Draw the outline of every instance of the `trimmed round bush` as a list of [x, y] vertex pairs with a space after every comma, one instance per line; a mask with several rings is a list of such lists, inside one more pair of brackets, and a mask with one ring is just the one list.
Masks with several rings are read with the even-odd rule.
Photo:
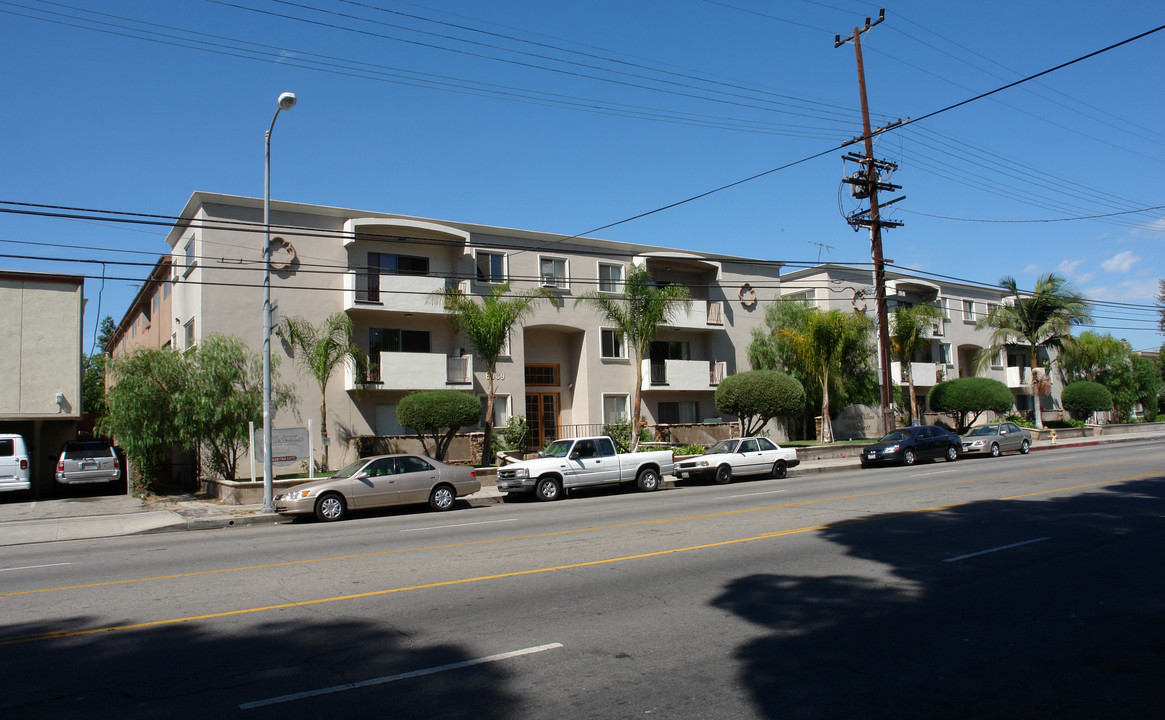
[[960, 432], [973, 423], [981, 413], [989, 410], [999, 414], [1007, 413], [1014, 406], [1014, 396], [1006, 385], [994, 379], [977, 377], [964, 377], [938, 383], [928, 393], [928, 404], [932, 410], [952, 414], [956, 419], [956, 424]]
[[793, 417], [801, 414], [804, 410], [806, 398], [804, 389], [800, 382], [786, 373], [773, 370], [754, 370], [731, 375], [723, 379], [715, 392], [714, 400], [717, 411], [755, 422], [746, 422], [752, 429], [745, 430], [746, 434], [754, 432], [771, 418]]
[[1061, 397], [1061, 405], [1077, 420], [1086, 420], [1093, 412], [1109, 410], [1113, 407], [1112, 396], [1108, 389], [1099, 383], [1088, 381], [1076, 381], [1064, 388]]
[[473, 395], [455, 390], [440, 390], [409, 394], [401, 399], [397, 408], [397, 416], [403, 426], [429, 431], [478, 425], [482, 411], [480, 401]]

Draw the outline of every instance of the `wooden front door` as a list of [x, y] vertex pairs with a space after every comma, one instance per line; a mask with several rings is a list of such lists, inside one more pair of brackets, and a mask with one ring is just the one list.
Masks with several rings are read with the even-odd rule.
[[559, 393], [526, 393], [526, 415], [529, 431], [528, 440], [530, 450], [544, 447], [549, 442], [558, 438]]

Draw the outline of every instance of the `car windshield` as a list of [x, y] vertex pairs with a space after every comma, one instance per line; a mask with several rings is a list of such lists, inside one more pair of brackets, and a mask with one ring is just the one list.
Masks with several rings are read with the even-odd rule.
[[969, 437], [978, 436], [994, 435], [997, 434], [997, 428], [994, 426], [981, 426], [973, 429], [965, 435]]
[[706, 454], [716, 454], [729, 453], [733, 452], [739, 440], [732, 439], [722, 441], [716, 444], [706, 451]]
[[573, 444], [573, 440], [560, 440], [550, 443], [542, 452], [543, 457], [561, 458], [565, 457]]
[[354, 462], [333, 474], [331, 478], [349, 478], [353, 476], [369, 463], [369, 459], [365, 458]]
[[900, 431], [892, 431], [883, 436], [878, 442], [881, 443], [887, 443], [900, 442], [908, 439], [908, 433], [898, 430]]

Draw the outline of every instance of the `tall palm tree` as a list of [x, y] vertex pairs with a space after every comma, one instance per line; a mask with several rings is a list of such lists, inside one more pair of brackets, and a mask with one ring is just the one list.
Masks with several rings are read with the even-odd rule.
[[918, 416], [917, 400], [913, 381], [911, 364], [916, 352], [930, 342], [927, 332], [933, 321], [944, 317], [936, 307], [928, 304], [921, 304], [911, 306], [897, 305], [889, 321], [890, 327], [889, 340], [891, 353], [899, 362], [902, 369], [902, 375], [907, 381], [909, 394], [911, 419], [912, 423]]
[[620, 296], [592, 290], [581, 295], [574, 304], [586, 303], [591, 305], [618, 330], [634, 355], [635, 383], [631, 440], [631, 451], [636, 450], [639, 441], [642, 395], [642, 362], [661, 326], [672, 320], [682, 307], [686, 313], [692, 306], [691, 293], [687, 287], [674, 284], [658, 285], [644, 265], [631, 265]]
[[496, 287], [479, 303], [464, 294], [459, 288], [447, 287], [436, 292], [435, 296], [443, 302], [446, 314], [454, 333], [464, 333], [473, 351], [473, 355], [485, 362], [487, 373], [487, 404], [485, 412], [481, 466], [492, 464], [492, 440], [495, 399], [495, 372], [498, 359], [505, 351], [511, 330], [522, 323], [534, 310], [540, 300], [554, 298], [553, 293], [544, 288], [511, 293], [509, 282]]
[[325, 470], [330, 469], [328, 462], [328, 448], [326, 388], [331, 376], [339, 366], [351, 363], [358, 379], [362, 380], [367, 377], [368, 360], [364, 352], [353, 340], [353, 324], [349, 316], [341, 311], [327, 317], [318, 328], [301, 316], [283, 317], [276, 333], [291, 346], [293, 359], [311, 374], [318, 383], [321, 395], [321, 411], [322, 465]]
[[805, 319], [804, 325], [798, 329], [783, 328], [777, 332], [780, 338], [787, 342], [811, 378], [820, 384], [822, 396], [822, 441], [828, 443], [834, 442], [831, 419], [830, 400], [830, 386], [838, 382], [848, 356], [861, 354], [864, 348], [868, 348], [872, 322], [863, 314], [849, 313], [836, 309], [825, 312], [814, 308]]
[[1054, 273], [1049, 273], [1039, 277], [1032, 292], [1020, 292], [1013, 277], [1004, 276], [999, 283], [1012, 297], [1011, 303], [994, 307], [976, 326], [980, 329], [992, 329], [991, 346], [980, 354], [976, 363], [981, 367], [1004, 348], [1019, 346], [1029, 349], [1031, 372], [1031, 390], [1036, 428], [1043, 428], [1040, 402], [1041, 386], [1047, 383], [1047, 377], [1038, 377], [1039, 364], [1038, 351], [1062, 348], [1066, 342], [1071, 342], [1072, 326], [1091, 324], [1091, 309], [1089, 301], [1083, 294], [1069, 287], [1067, 279]]

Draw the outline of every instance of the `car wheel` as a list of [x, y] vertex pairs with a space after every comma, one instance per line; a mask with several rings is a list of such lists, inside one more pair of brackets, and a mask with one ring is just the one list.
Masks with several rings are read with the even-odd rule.
[[915, 464], [916, 459], [916, 455], [912, 449], [904, 449], [902, 456], [902, 461], [904, 465], [910, 466]]
[[999, 446], [996, 444], [992, 444], [990, 449], [990, 453], [991, 457], [999, 457], [1001, 453]]
[[773, 465], [772, 476], [777, 479], [782, 479], [787, 477], [787, 463], [783, 460], [779, 460]]
[[445, 511], [453, 509], [456, 497], [456, 493], [454, 489], [448, 485], [442, 485], [435, 487], [431, 492], [428, 504], [431, 509], [435, 511]]
[[714, 481], [718, 484], [729, 484], [732, 479], [732, 468], [728, 465], [722, 465], [717, 468], [714, 478]]
[[637, 487], [640, 491], [647, 492], [651, 492], [659, 489], [660, 483], [660, 476], [656, 471], [650, 468], [646, 468], [641, 470], [637, 477]]
[[342, 519], [346, 513], [346, 503], [343, 497], [337, 493], [327, 493], [318, 499], [315, 506], [315, 515], [318, 520], [326, 522], [336, 521]]
[[869, 468], [871, 466], [869, 463], [862, 461], [859, 466], [863, 469]]
[[535, 488], [535, 495], [538, 500], [546, 502], [557, 500], [561, 497], [561, 486], [558, 480], [554, 478], [541, 478], [538, 482]]
[[1030, 448], [1030, 444], [1026, 439], [1021, 442], [1020, 453], [1023, 454], [1028, 454]]
[[957, 446], [951, 445], [947, 447], [946, 456], [946, 462], [952, 462], [958, 460], [958, 451]]

